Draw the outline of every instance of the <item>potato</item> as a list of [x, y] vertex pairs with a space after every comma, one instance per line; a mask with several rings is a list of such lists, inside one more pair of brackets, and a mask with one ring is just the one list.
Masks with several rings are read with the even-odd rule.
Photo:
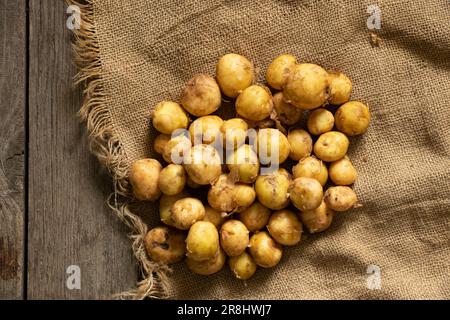
[[157, 153], [162, 155], [165, 149], [165, 147], [171, 138], [171, 135], [167, 134], [160, 134], [155, 138], [153, 146], [153, 150]]
[[285, 101], [293, 105], [298, 108], [308, 110], [317, 108], [325, 104], [328, 98], [329, 78], [327, 71], [318, 65], [305, 63], [296, 65], [288, 77], [284, 87], [284, 95]]
[[187, 255], [190, 259], [198, 261], [202, 261], [209, 260], [216, 258], [219, 253], [219, 236], [218, 232], [216, 228], [212, 223], [204, 221], [196, 221], [189, 230], [188, 235], [186, 239], [186, 245]]
[[160, 189], [158, 187], [158, 182], [162, 166], [156, 159], [142, 159], [135, 161], [131, 167], [129, 177], [130, 184], [132, 185], [134, 197], [141, 201], [155, 201], [160, 197], [161, 193]]
[[211, 183], [219, 177], [222, 171], [221, 159], [216, 149], [211, 146], [202, 144], [193, 146], [187, 153], [184, 158], [184, 167], [187, 173], [192, 180], [196, 183], [202, 185], [207, 185]]
[[217, 228], [218, 228], [223, 224], [226, 219], [226, 215], [214, 209], [211, 206], [207, 205], [205, 207], [205, 216], [203, 220], [204, 221], [211, 222]]
[[256, 179], [258, 175], [260, 166], [258, 158], [256, 153], [251, 146], [245, 144], [240, 147], [230, 155], [227, 159], [227, 164], [228, 168], [232, 174], [236, 174], [238, 181], [245, 183], [253, 183]]
[[243, 210], [249, 206], [254, 202], [256, 195], [254, 190], [251, 186], [233, 182], [230, 178], [229, 174], [222, 174], [212, 185], [208, 192], [207, 196], [209, 205], [220, 212], [235, 212]]
[[267, 208], [258, 202], [254, 202], [253, 204], [242, 212], [238, 213], [237, 218], [244, 223], [247, 228], [250, 232], [255, 232], [260, 230], [266, 226], [269, 220], [271, 213], [270, 209]]
[[155, 108], [152, 115], [152, 122], [155, 129], [162, 133], [166, 134], [170, 134], [177, 129], [183, 129], [188, 128], [189, 120], [187, 115], [180, 105], [175, 102], [169, 101], [161, 101]]
[[357, 173], [355, 168], [349, 158], [347, 156], [330, 164], [329, 171], [330, 178], [334, 184], [339, 185], [351, 185], [356, 181], [357, 177]]
[[346, 135], [340, 132], [335, 131], [331, 131], [320, 135], [318, 139], [314, 145], [314, 152], [317, 157], [322, 160], [327, 162], [331, 162], [336, 161], [344, 157], [348, 150], [349, 144], [349, 140]]
[[187, 267], [193, 272], [197, 274], [207, 276], [216, 273], [222, 269], [226, 261], [226, 256], [223, 250], [219, 248], [218, 253], [216, 257], [210, 260], [202, 261], [197, 261], [193, 259], [188, 256], [186, 260]]
[[282, 124], [290, 126], [295, 124], [301, 120], [303, 112], [302, 110], [284, 101], [284, 97], [282, 92], [277, 92], [272, 98], [275, 112], [277, 118]]
[[226, 149], [236, 149], [245, 143], [247, 135], [248, 126], [247, 122], [243, 119], [239, 118], [233, 118], [228, 120], [224, 121], [220, 129], [223, 139], [223, 144]]
[[171, 210], [174, 203], [181, 199], [185, 198], [189, 196], [186, 192], [182, 192], [175, 195], [171, 195], [171, 196], [163, 194], [160, 199], [159, 202], [159, 212], [161, 221], [165, 224], [170, 226], [174, 226], [172, 220], [171, 221], [172, 210]]
[[244, 252], [247, 247], [249, 243], [249, 232], [245, 225], [239, 220], [232, 219], [225, 222], [222, 226], [220, 230], [220, 244], [222, 248], [229, 257], [238, 256]]
[[274, 241], [266, 231], [262, 231], [254, 234], [250, 239], [249, 251], [255, 262], [259, 266], [264, 268], [268, 268], [273, 267], [279, 263], [282, 257], [282, 248], [279, 244]]
[[190, 197], [186, 197], [179, 200], [174, 203], [171, 209], [171, 219], [173, 226], [181, 230], [188, 230], [194, 223], [203, 219], [205, 215], [205, 209], [201, 201], [195, 198]]
[[305, 177], [316, 179], [323, 186], [325, 185], [328, 179], [328, 171], [326, 166], [323, 161], [319, 160], [313, 156], [309, 156], [304, 158], [300, 160], [298, 164], [293, 167], [293, 174], [294, 178]]
[[230, 257], [229, 261], [229, 265], [231, 270], [237, 279], [244, 280], [248, 280], [256, 272], [257, 266], [253, 258], [246, 252], [244, 252], [238, 256]]
[[346, 211], [357, 206], [357, 197], [354, 191], [350, 187], [346, 186], [334, 186], [336, 187], [331, 187], [327, 189], [324, 196], [324, 200], [327, 206], [331, 209], [335, 211]]
[[179, 135], [170, 139], [167, 143], [162, 154], [163, 157], [166, 162], [171, 163], [182, 164], [185, 155], [191, 148], [192, 144], [190, 139], [183, 135]]
[[[267, 118], [260, 121], [253, 121], [246, 119], [245, 120], [247, 123], [249, 127], [249, 128], [257, 130], [258, 129], [262, 129], [275, 128], [276, 124], [275, 121], [269, 118]], [[249, 133], [248, 136], [250, 133], [249, 131]]]
[[292, 71], [297, 63], [297, 59], [293, 56], [288, 54], [284, 54], [275, 58], [269, 65], [267, 69], [266, 76], [266, 80], [269, 85], [270, 86], [275, 89], [280, 90], [282, 89], [289, 75]]
[[283, 169], [279, 169], [279, 170], [267, 175], [260, 175], [256, 180], [255, 187], [256, 195], [260, 203], [266, 207], [273, 210], [279, 210], [284, 208], [289, 205], [289, 201], [288, 190], [291, 180], [288, 173]]
[[154, 261], [161, 264], [172, 264], [182, 260], [185, 254], [185, 241], [186, 237], [183, 232], [169, 228], [165, 226], [161, 226], [153, 229], [148, 232], [145, 237], [145, 246], [148, 256]]
[[329, 208], [323, 200], [321, 204], [318, 208], [311, 210], [300, 212], [299, 216], [304, 225], [311, 234], [321, 232], [327, 229], [331, 224], [334, 215], [334, 211]]
[[225, 55], [220, 58], [216, 66], [216, 78], [222, 92], [227, 96], [231, 98], [237, 97], [241, 92], [252, 84], [254, 75], [254, 69], [251, 62], [241, 55], [231, 53]]
[[340, 72], [332, 71], [328, 71], [329, 76], [330, 80], [330, 89], [329, 87], [330, 95], [329, 102], [335, 105], [339, 105], [345, 103], [349, 101], [352, 89], [352, 83], [350, 79], [344, 74]]
[[290, 210], [285, 209], [283, 210], [277, 211], [272, 214], [268, 223], [267, 228], [269, 233], [275, 241], [282, 245], [291, 246], [296, 244], [300, 242], [302, 233], [302, 225], [296, 215]]
[[214, 115], [210, 115], [201, 117], [192, 122], [189, 128], [189, 133], [193, 145], [202, 144], [217, 144], [221, 143], [222, 136], [220, 131], [223, 121], [220, 117]]
[[270, 90], [266, 87], [258, 85], [252, 85], [247, 88], [240, 93], [236, 101], [236, 110], [239, 115], [246, 119], [253, 121], [260, 121], [270, 116], [273, 109], [273, 103], [271, 94]]
[[321, 184], [315, 179], [305, 177], [301, 177], [295, 179], [289, 189], [290, 198], [295, 207], [302, 211], [315, 209], [320, 206], [323, 196], [323, 190]]
[[182, 165], [170, 164], [162, 170], [160, 174], [158, 182], [158, 186], [162, 193], [169, 195], [174, 195], [182, 192], [185, 186], [186, 182], [186, 174], [184, 169]]
[[333, 114], [329, 111], [323, 108], [319, 108], [312, 111], [309, 115], [307, 122], [307, 127], [309, 132], [314, 135], [320, 135], [326, 132], [331, 131], [334, 125], [334, 118]]
[[257, 143], [258, 156], [261, 164], [280, 164], [284, 162], [289, 156], [290, 152], [290, 145], [286, 136], [277, 129], [268, 128], [270, 129], [260, 129], [258, 132], [256, 141]]
[[196, 74], [187, 83], [181, 97], [181, 105], [191, 114], [199, 117], [208, 115], [216, 111], [219, 107], [221, 103], [221, 94], [219, 86], [214, 78], [205, 74]]
[[289, 131], [287, 138], [290, 145], [290, 158], [297, 161], [306, 157], [310, 155], [312, 151], [313, 145], [312, 139], [308, 132], [304, 130], [300, 129], [296, 129]]
[[371, 115], [368, 106], [361, 102], [357, 101], [351, 101], [344, 104], [336, 111], [335, 116], [335, 121], [337, 129], [342, 132], [350, 136], [354, 136], [362, 134], [366, 132], [370, 123]]

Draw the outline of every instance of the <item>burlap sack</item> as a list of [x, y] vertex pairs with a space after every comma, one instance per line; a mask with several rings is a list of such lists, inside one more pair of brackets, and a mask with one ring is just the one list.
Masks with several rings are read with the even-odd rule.
[[[110, 170], [116, 184], [117, 194], [111, 199], [111, 206], [133, 230], [133, 250], [144, 272], [138, 289], [128, 293], [127, 297], [164, 296], [175, 298], [200, 299], [209, 298], [304, 299], [345, 298], [450, 299], [450, 234], [450, 6], [447, 0], [423, 1], [328, 1], [324, 0], [202, 1], [90, 0], [81, 5], [82, 22], [75, 41], [76, 60], [81, 69], [78, 80], [86, 84], [85, 99], [80, 114], [86, 120], [93, 151]], [[154, 155], [150, 147], [155, 133], [150, 124], [150, 109], [163, 99], [178, 99], [184, 84], [193, 74], [202, 72], [214, 75], [215, 62], [228, 51], [243, 54], [255, 63], [260, 82], [271, 59], [281, 53], [293, 53], [303, 62], [311, 62], [342, 71], [350, 76], [354, 85], [353, 98], [368, 102], [373, 118], [368, 134], [351, 140], [350, 155], [360, 174], [355, 189], [364, 207], [337, 215], [330, 230], [323, 234], [306, 237], [299, 246], [287, 249], [281, 263], [274, 269], [260, 270], [246, 283], [235, 280], [228, 269], [207, 278], [191, 274], [183, 264], [177, 264], [169, 275], [169, 268], [155, 266], [146, 256], [141, 242], [148, 226], [138, 216], [153, 226], [159, 218], [155, 205], [128, 203], [124, 197], [130, 193], [126, 177], [130, 163], [137, 159]], [[376, 47], [366, 24], [369, 4], [377, 4], [381, 10], [381, 30], [373, 30], [382, 40]], [[225, 112], [231, 115], [235, 112], [229, 107]], [[381, 288], [377, 289], [377, 279], [381, 279]]]

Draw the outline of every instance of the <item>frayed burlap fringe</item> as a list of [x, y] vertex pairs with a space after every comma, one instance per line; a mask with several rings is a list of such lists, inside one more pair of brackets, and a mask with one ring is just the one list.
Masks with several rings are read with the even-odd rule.
[[67, 0], [68, 5], [74, 5], [80, 9], [81, 20], [80, 29], [73, 29], [75, 37], [73, 45], [74, 59], [79, 71], [75, 78], [75, 84], [82, 84], [85, 88], [83, 92], [84, 99], [79, 114], [80, 118], [86, 122], [89, 135], [90, 150], [109, 171], [113, 177], [114, 187], [114, 192], [108, 199], [108, 205], [119, 218], [124, 223], [133, 231], [130, 237], [132, 241], [132, 250], [139, 264], [142, 280], [137, 283], [137, 288], [114, 296], [114, 298], [127, 299], [164, 298], [167, 291], [167, 273], [171, 270], [167, 267], [158, 265], [148, 259], [145, 249], [144, 241], [147, 230], [147, 226], [140, 217], [132, 213], [129, 208], [129, 202], [127, 198], [131, 195], [127, 178], [128, 170], [126, 155], [119, 140], [112, 127], [107, 97], [104, 91], [102, 76], [102, 68], [94, 21], [93, 0]]

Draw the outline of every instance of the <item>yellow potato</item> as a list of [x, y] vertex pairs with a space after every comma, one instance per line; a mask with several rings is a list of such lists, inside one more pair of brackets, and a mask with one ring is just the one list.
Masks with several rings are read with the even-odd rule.
[[290, 200], [291, 200], [295, 207], [302, 211], [311, 210], [315, 209], [320, 206], [323, 196], [323, 190], [321, 184], [315, 179], [305, 177], [301, 177], [295, 179], [289, 189]]
[[275, 58], [269, 65], [267, 69], [266, 76], [266, 80], [269, 85], [274, 89], [281, 90], [286, 82], [287, 78], [294, 68], [297, 63], [297, 59], [293, 56], [288, 54], [284, 54]]
[[331, 131], [334, 125], [334, 118], [333, 114], [329, 111], [323, 108], [318, 108], [311, 112], [308, 118], [307, 123], [307, 127], [310, 133], [314, 135], [320, 135], [326, 132]]
[[260, 166], [258, 158], [256, 153], [251, 146], [244, 144], [231, 154], [227, 159], [227, 163], [228, 169], [238, 177], [238, 181], [245, 183], [253, 183], [256, 179], [258, 175]]
[[175, 202], [171, 208], [171, 219], [173, 226], [181, 230], [187, 230], [195, 223], [203, 219], [205, 215], [205, 209], [201, 201], [195, 198], [190, 197], [186, 197], [179, 200]]
[[153, 201], [157, 200], [161, 196], [161, 192], [158, 186], [158, 182], [160, 174], [162, 167], [158, 161], [154, 159], [141, 159], [134, 162], [130, 170], [129, 179], [133, 189], [133, 193], [136, 199], [143, 201]]
[[220, 245], [227, 255], [231, 257], [240, 255], [244, 252], [247, 247], [249, 243], [249, 232], [245, 225], [239, 220], [232, 219], [225, 222], [222, 226], [220, 230]]
[[191, 260], [200, 261], [210, 260], [216, 258], [219, 253], [219, 236], [218, 232], [216, 228], [212, 223], [204, 221], [198, 221], [193, 224], [189, 230], [188, 235], [186, 239], [186, 245], [187, 255]]
[[184, 129], [188, 127], [189, 120], [186, 113], [178, 103], [170, 101], [161, 101], [155, 108], [152, 115], [152, 122], [155, 129], [162, 133], [166, 134], [170, 134], [177, 129]]
[[162, 155], [164, 152], [165, 148], [167, 144], [170, 140], [171, 139], [171, 135], [167, 134], [160, 134], [155, 138], [153, 146], [153, 150], [157, 153]]
[[276, 266], [281, 260], [283, 251], [281, 245], [275, 242], [266, 231], [262, 231], [254, 234], [250, 239], [249, 251], [255, 262], [259, 266], [265, 268], [270, 268]]
[[186, 192], [182, 192], [171, 196], [163, 194], [160, 199], [159, 202], [159, 208], [160, 220], [165, 224], [170, 226], [174, 226], [172, 221], [171, 218], [172, 212], [171, 210], [174, 203], [181, 199], [185, 198], [189, 196]]
[[335, 105], [339, 105], [349, 101], [351, 95], [352, 87], [352, 83], [350, 79], [344, 74], [340, 72], [334, 71], [328, 71], [330, 79], [330, 95], [329, 102]]
[[197, 274], [207, 276], [216, 273], [222, 269], [226, 261], [226, 256], [222, 249], [219, 248], [217, 255], [212, 259], [204, 261], [197, 261], [193, 259], [188, 256], [186, 260], [187, 267], [193, 272]]
[[151, 230], [146, 234], [145, 241], [145, 246], [148, 256], [154, 261], [161, 264], [172, 264], [182, 260], [185, 254], [185, 241], [186, 237], [183, 232], [163, 226], [161, 227], [157, 227]]
[[222, 174], [212, 185], [208, 192], [207, 196], [209, 205], [216, 210], [220, 212], [235, 212], [240, 211], [248, 207], [254, 202], [256, 195], [254, 190], [251, 186], [232, 182], [228, 174]]
[[289, 201], [288, 190], [291, 180], [289, 176], [284, 169], [279, 169], [279, 170], [267, 175], [260, 175], [256, 180], [255, 187], [256, 195], [260, 203], [264, 205], [264, 206], [273, 210], [279, 210], [284, 208], [289, 205]]
[[193, 146], [187, 153], [184, 158], [184, 167], [187, 173], [192, 180], [196, 183], [202, 185], [207, 185], [211, 183], [219, 177], [222, 171], [221, 159], [216, 149], [211, 146], [202, 144]]
[[255, 232], [260, 230], [266, 226], [269, 220], [271, 213], [270, 209], [267, 208], [258, 202], [254, 202], [252, 205], [245, 210], [239, 213], [237, 217], [240, 221], [242, 221], [250, 232]]
[[296, 65], [288, 77], [284, 87], [284, 95], [285, 101], [293, 105], [298, 108], [308, 110], [317, 108], [325, 104], [329, 97], [328, 91], [329, 85], [329, 77], [327, 71], [318, 65], [305, 63]]
[[257, 266], [253, 258], [247, 252], [243, 252], [240, 256], [230, 257], [229, 261], [229, 265], [231, 270], [237, 279], [244, 280], [248, 280], [256, 272]]
[[310, 157], [306, 157], [299, 161], [299, 163], [293, 167], [293, 174], [294, 178], [305, 177], [312, 178], [318, 180], [321, 185], [324, 186], [328, 179], [328, 171], [326, 166], [323, 161], [319, 160], [313, 156], [308, 156]]
[[220, 58], [216, 66], [216, 78], [222, 92], [227, 96], [231, 98], [237, 97], [241, 92], [253, 83], [254, 69], [251, 62], [241, 55], [231, 53], [225, 55]]
[[302, 109], [297, 108], [291, 104], [284, 101], [284, 97], [282, 92], [277, 92], [272, 98], [277, 119], [283, 124], [288, 126], [293, 125], [300, 121], [303, 113]]
[[243, 119], [239, 118], [233, 118], [228, 120], [224, 121], [220, 129], [223, 139], [223, 145], [228, 149], [236, 149], [245, 143], [247, 135], [248, 126], [247, 122]]
[[219, 86], [214, 78], [205, 74], [197, 74], [188, 81], [181, 97], [181, 105], [191, 114], [195, 116], [205, 116], [214, 112], [218, 109], [221, 103], [221, 94]]
[[289, 156], [290, 152], [290, 145], [288, 140], [286, 136], [277, 129], [268, 128], [270, 129], [260, 129], [258, 132], [256, 141], [257, 143], [258, 156], [261, 164], [280, 164], [284, 162]]
[[189, 128], [189, 133], [193, 145], [202, 144], [219, 144], [222, 138], [220, 129], [223, 124], [223, 121], [220, 117], [213, 115], [201, 117], [192, 122]]
[[266, 87], [258, 85], [252, 85], [247, 88], [240, 93], [236, 101], [236, 112], [241, 116], [246, 119], [253, 121], [260, 121], [268, 117], [271, 113], [273, 109], [273, 103], [271, 94], [270, 90]]
[[163, 157], [166, 162], [171, 163], [182, 164], [185, 154], [188, 153], [191, 148], [192, 144], [190, 139], [183, 135], [179, 135], [170, 139], [165, 146], [164, 150], [162, 154]]
[[226, 219], [226, 217], [223, 213], [216, 210], [211, 207], [212, 206], [206, 205], [205, 208], [205, 216], [203, 220], [204, 221], [211, 222], [217, 228], [218, 228], [223, 224]]
[[184, 169], [182, 165], [170, 164], [162, 170], [160, 174], [158, 182], [158, 186], [162, 193], [169, 195], [174, 195], [182, 192], [185, 186], [186, 182], [186, 174]]
[[327, 189], [324, 196], [324, 200], [327, 206], [331, 209], [335, 211], [340, 211], [338, 212], [346, 211], [352, 208], [356, 207], [358, 199], [354, 191], [350, 187], [344, 186], [334, 186], [336, 187], [331, 187]]
[[334, 215], [334, 211], [327, 207], [326, 203], [323, 200], [321, 204], [318, 208], [311, 210], [300, 212], [300, 217], [303, 224], [308, 230], [310, 234], [321, 232], [329, 228], [331, 224]]
[[287, 138], [290, 146], [290, 158], [297, 161], [306, 157], [310, 155], [312, 151], [313, 145], [312, 139], [308, 132], [304, 130], [300, 129], [296, 129], [289, 131]]
[[274, 212], [270, 218], [267, 227], [269, 233], [275, 241], [282, 245], [291, 246], [295, 245], [300, 242], [302, 233], [302, 224], [294, 213], [289, 210], [286, 209]]
[[357, 101], [351, 101], [344, 104], [339, 108], [335, 114], [335, 121], [337, 129], [342, 132], [349, 136], [354, 136], [362, 134], [366, 132], [369, 126], [371, 117], [368, 106], [361, 102]]
[[314, 152], [317, 157], [322, 160], [327, 162], [331, 162], [336, 161], [344, 157], [348, 150], [349, 144], [349, 140], [346, 135], [340, 132], [335, 131], [331, 131], [320, 135], [318, 139], [314, 145]]
[[339, 185], [351, 185], [356, 181], [357, 177], [357, 173], [355, 168], [349, 158], [347, 156], [330, 164], [329, 171], [330, 178], [334, 184]]
[[245, 184], [240, 183], [236, 183], [235, 185], [234, 192], [234, 199], [237, 205], [236, 210], [235, 208], [234, 212], [240, 212], [244, 210], [250, 206], [255, 200], [256, 196], [256, 193], [253, 187]]

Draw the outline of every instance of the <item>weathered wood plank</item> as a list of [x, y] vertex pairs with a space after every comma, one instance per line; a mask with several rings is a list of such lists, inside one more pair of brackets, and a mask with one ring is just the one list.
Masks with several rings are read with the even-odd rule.
[[0, 68], [1, 72], [0, 83], [0, 299], [23, 299], [24, 245], [24, 123], [26, 83], [26, 0], [11, 1], [7, 0], [0, 0]]
[[[127, 230], [105, 206], [105, 199], [111, 191], [111, 181], [88, 151], [84, 125], [76, 118], [76, 113], [81, 104], [81, 92], [72, 88], [72, 78], [76, 71], [73, 65], [70, 43], [70, 31], [65, 27], [66, 15], [66, 7], [63, 1], [45, 0], [30, 0], [29, 5], [30, 26], [29, 43], [30, 56], [29, 91], [29, 148], [30, 152], [29, 169], [28, 280], [28, 299], [84, 299], [107, 298], [134, 285], [137, 275], [129, 241], [126, 236]], [[79, 266], [81, 273], [81, 289], [68, 290], [66, 283], [68, 277], [67, 268], [72, 265]]]

